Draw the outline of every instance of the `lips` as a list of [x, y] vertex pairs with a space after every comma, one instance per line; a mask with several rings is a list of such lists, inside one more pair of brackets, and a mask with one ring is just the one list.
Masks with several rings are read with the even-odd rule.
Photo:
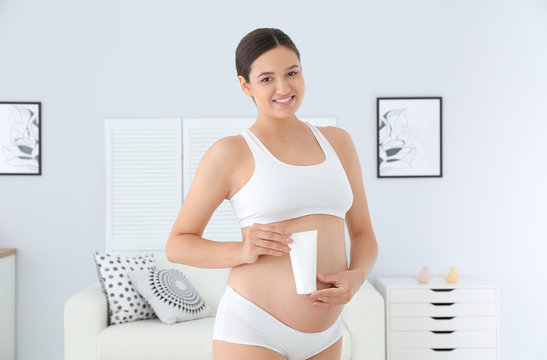
[[295, 96], [294, 95], [289, 97], [283, 98], [282, 98], [274, 100], [272, 101], [275, 102], [276, 104], [283, 105], [287, 105], [292, 104], [293, 101]]

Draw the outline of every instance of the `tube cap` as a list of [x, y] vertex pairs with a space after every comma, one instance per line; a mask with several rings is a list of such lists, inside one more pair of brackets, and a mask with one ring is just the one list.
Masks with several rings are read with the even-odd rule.
[[317, 290], [317, 287], [315, 281], [314, 283], [300, 284], [296, 284], [296, 288], [297, 294], [308, 294], [313, 292]]

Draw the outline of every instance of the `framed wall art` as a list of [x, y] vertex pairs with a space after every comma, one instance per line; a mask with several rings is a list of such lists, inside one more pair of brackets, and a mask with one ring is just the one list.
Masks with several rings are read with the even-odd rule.
[[0, 102], [0, 175], [41, 175], [41, 102]]
[[377, 177], [382, 178], [413, 177], [442, 177], [442, 97], [377, 97]]

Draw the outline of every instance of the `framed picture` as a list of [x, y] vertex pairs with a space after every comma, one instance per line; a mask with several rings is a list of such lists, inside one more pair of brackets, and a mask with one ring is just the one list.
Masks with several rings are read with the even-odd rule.
[[41, 102], [0, 102], [0, 175], [41, 175]]
[[377, 177], [382, 178], [409, 177], [442, 177], [442, 97], [383, 97], [377, 99]]

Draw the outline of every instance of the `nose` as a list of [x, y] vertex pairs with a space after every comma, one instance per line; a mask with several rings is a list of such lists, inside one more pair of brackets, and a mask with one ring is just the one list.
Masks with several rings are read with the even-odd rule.
[[283, 79], [281, 79], [277, 82], [277, 86], [276, 90], [279, 95], [287, 95], [290, 91], [290, 86], [287, 80]]

